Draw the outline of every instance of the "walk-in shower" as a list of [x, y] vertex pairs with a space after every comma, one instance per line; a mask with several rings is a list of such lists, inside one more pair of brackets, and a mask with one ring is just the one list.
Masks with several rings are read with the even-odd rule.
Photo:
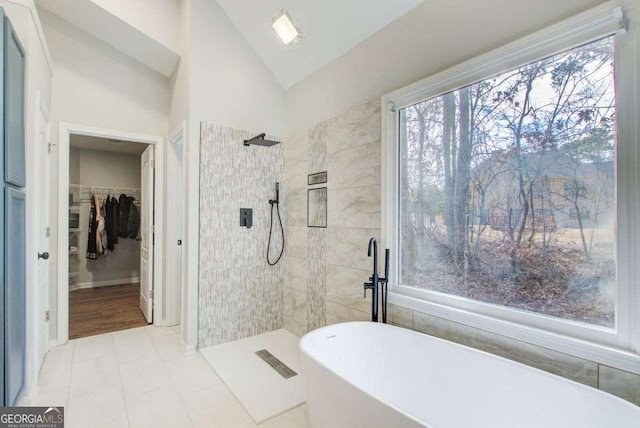
[[[283, 226], [279, 209], [279, 205], [280, 201], [279, 196], [279, 189], [280, 185], [278, 181], [275, 184], [275, 199], [270, 199], [269, 203], [271, 207], [269, 237], [267, 247], [267, 263], [271, 266], [276, 265], [280, 260], [284, 252], [285, 239]], [[276, 212], [281, 231], [282, 241], [282, 247], [276, 259], [272, 262], [270, 258], [270, 252], [273, 233], [274, 215], [274, 207]], [[253, 145], [269, 147], [279, 144], [281, 142], [265, 139], [266, 133], [262, 133], [252, 138], [243, 141], [244, 146], [249, 146]]]

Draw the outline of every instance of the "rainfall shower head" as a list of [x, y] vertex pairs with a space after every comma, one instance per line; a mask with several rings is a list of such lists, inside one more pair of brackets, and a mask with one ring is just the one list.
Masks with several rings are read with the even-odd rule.
[[244, 146], [256, 145], [269, 147], [275, 145], [280, 144], [280, 142], [265, 139], [265, 133], [262, 133], [248, 140], [244, 140]]

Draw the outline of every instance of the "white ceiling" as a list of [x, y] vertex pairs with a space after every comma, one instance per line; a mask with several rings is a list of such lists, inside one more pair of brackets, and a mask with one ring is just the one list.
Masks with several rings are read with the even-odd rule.
[[[220, 5], [248, 42], [270, 69], [285, 89], [290, 87], [345, 53], [383, 28], [420, 4], [424, 0], [217, 0]], [[273, 16], [282, 8], [286, 9], [296, 24], [304, 34], [304, 38], [293, 46], [285, 46], [280, 40], [271, 26]]]
[[70, 137], [70, 146], [80, 149], [102, 151], [136, 155], [140, 155], [147, 148], [147, 144], [126, 141], [114, 140], [104, 138], [73, 134]]
[[47, 10], [142, 63], [148, 67], [166, 76], [170, 77], [180, 57], [176, 52], [139, 30], [135, 28], [91, 0], [36, 0], [36, 5]]

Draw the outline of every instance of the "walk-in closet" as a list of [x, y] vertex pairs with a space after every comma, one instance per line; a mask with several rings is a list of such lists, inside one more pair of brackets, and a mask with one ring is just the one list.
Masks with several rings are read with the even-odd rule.
[[143, 250], [144, 229], [147, 225], [148, 201], [149, 194], [143, 195], [143, 172], [146, 153], [154, 148], [144, 144], [73, 134], [70, 139], [69, 169], [69, 338], [71, 339], [147, 325], [151, 320], [146, 318], [142, 306], [141, 278], [144, 283], [146, 266]]

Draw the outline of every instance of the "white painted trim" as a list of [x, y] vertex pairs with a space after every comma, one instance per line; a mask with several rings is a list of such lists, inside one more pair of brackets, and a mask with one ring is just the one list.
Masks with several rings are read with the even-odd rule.
[[196, 346], [194, 345], [188, 345], [183, 341], [181, 341], [181, 350], [184, 355], [188, 355], [192, 354], [196, 352]]
[[192, 123], [187, 127], [184, 142], [184, 152], [187, 156], [183, 159], [184, 183], [187, 189], [185, 193], [185, 207], [187, 207], [185, 218], [187, 226], [186, 245], [183, 249], [183, 259], [186, 263], [183, 267], [184, 272], [183, 277], [184, 285], [182, 318], [181, 327], [181, 335], [184, 343], [197, 349], [198, 341], [199, 303], [199, 230], [200, 224], [199, 220], [200, 194], [200, 122], [195, 127]]
[[37, 10], [36, 6], [33, 0], [6, 0], [6, 1], [29, 9], [30, 15], [36, 29], [47, 63], [50, 72], [53, 76], [53, 63], [49, 48], [46, 39]]
[[[186, 122], [181, 122], [175, 130], [169, 134], [167, 148], [166, 164], [167, 182], [166, 191], [173, 202], [166, 205], [166, 223], [167, 255], [165, 259], [166, 291], [167, 296], [176, 296], [180, 297], [170, 301], [168, 297], [165, 305], [167, 325], [176, 325], [181, 322], [182, 300], [182, 292], [184, 288], [184, 272], [186, 252], [183, 247], [186, 234], [186, 220], [187, 212], [184, 197], [186, 193], [185, 166], [185, 144]], [[178, 238], [183, 240], [182, 256], [180, 262], [182, 273], [178, 283], [172, 280], [175, 267], [172, 263], [176, 260], [175, 243], [168, 240]], [[177, 161], [173, 153], [174, 147], [180, 149], [182, 158], [180, 168], [181, 175], [179, 178], [183, 188], [177, 190], [173, 185], [179, 177], [174, 177]], [[178, 235], [173, 231], [168, 219], [175, 217], [179, 208], [181, 212], [182, 222]], [[175, 197], [175, 193], [182, 196], [182, 199]]]
[[[640, 374], [640, 317], [637, 310], [640, 300], [640, 288], [629, 285], [637, 283], [640, 234], [635, 217], [640, 207], [640, 181], [637, 176], [640, 166], [640, 150], [634, 142], [640, 141], [639, 119], [640, 67], [638, 24], [640, 17], [638, 9], [625, 9], [629, 22], [625, 21], [617, 2], [608, 2], [540, 31], [382, 97], [382, 237], [384, 245], [392, 249], [394, 255], [390, 263], [390, 302], [407, 308], [523, 341], [631, 372]], [[613, 33], [620, 35], [617, 42], [616, 81], [625, 90], [618, 90], [618, 170], [624, 172], [619, 174], [617, 186], [619, 225], [626, 233], [618, 235], [617, 255], [618, 265], [618, 282], [629, 286], [619, 288], [616, 329], [608, 329], [484, 303], [436, 292], [398, 285], [399, 238], [397, 233], [398, 213], [398, 110], [426, 99], [431, 98], [496, 74]], [[622, 30], [624, 24], [629, 27]]]
[[[68, 230], [68, 194], [67, 190], [69, 186], [69, 156], [70, 134], [76, 134], [106, 138], [112, 138], [127, 141], [154, 145], [156, 163], [155, 168], [155, 198], [154, 202], [155, 220], [155, 230], [160, 232], [155, 234], [154, 259], [159, 261], [164, 259], [164, 137], [132, 133], [124, 131], [104, 129], [66, 123], [59, 123], [58, 192], [58, 254], [68, 254], [68, 234], [59, 232]], [[58, 270], [58, 335], [57, 340], [60, 345], [68, 341], [69, 288], [68, 283], [68, 257], [59, 257]], [[163, 314], [164, 263], [154, 263], [154, 325], [163, 326]]]
[[125, 285], [136, 283], [140, 282], [140, 278], [129, 278], [127, 279], [109, 280], [93, 282], [86, 282], [74, 284], [69, 287], [69, 291], [73, 291], [82, 289], [97, 288], [110, 286]]

